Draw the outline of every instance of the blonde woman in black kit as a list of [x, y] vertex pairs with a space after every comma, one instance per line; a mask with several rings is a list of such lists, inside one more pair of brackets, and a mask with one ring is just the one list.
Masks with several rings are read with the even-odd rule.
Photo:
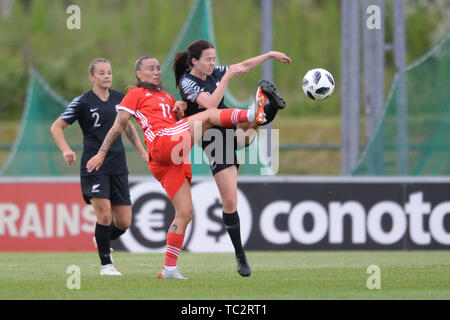
[[[116, 239], [125, 232], [131, 224], [132, 212], [128, 181], [128, 172], [125, 155], [125, 150], [121, 138], [117, 139], [106, 159], [101, 170], [89, 173], [86, 169], [86, 164], [89, 159], [96, 154], [105, 137], [115, 120], [117, 112], [116, 107], [125, 96], [120, 92], [110, 89], [112, 84], [112, 71], [110, 62], [103, 58], [97, 58], [91, 64], [89, 70], [89, 78], [93, 85], [93, 89], [74, 99], [62, 114], [51, 126], [51, 132], [55, 141], [62, 153], [65, 162], [69, 165], [76, 163], [76, 154], [69, 146], [64, 136], [63, 130], [77, 120], [83, 133], [83, 151], [80, 168], [82, 196], [87, 204], [92, 204], [97, 216], [94, 239], [96, 243], [101, 263], [101, 275], [119, 276], [123, 275], [114, 267], [110, 251], [110, 240]], [[133, 125], [129, 122], [125, 132], [130, 141], [141, 155], [144, 160], [148, 162], [148, 156]]]

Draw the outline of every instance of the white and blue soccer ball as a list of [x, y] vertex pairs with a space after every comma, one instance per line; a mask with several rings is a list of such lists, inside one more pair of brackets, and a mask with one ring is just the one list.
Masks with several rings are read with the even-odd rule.
[[334, 90], [335, 84], [334, 79], [330, 72], [324, 69], [320, 68], [316, 68], [308, 71], [303, 79], [302, 86], [304, 93], [310, 98], [314, 100], [323, 100], [331, 96]]

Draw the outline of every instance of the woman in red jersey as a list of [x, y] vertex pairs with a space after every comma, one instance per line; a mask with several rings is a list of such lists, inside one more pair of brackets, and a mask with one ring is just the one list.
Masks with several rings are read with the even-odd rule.
[[[106, 136], [98, 153], [88, 161], [87, 166], [88, 172], [99, 169], [103, 162], [110, 147], [124, 129], [132, 114], [135, 118], [144, 132], [144, 138], [149, 154], [149, 168], [154, 177], [162, 184], [175, 209], [175, 217], [168, 231], [165, 264], [158, 277], [162, 279], [172, 278], [185, 279], [177, 269], [176, 262], [182, 248], [186, 229], [193, 216], [193, 207], [190, 186], [192, 175], [192, 171], [188, 156], [192, 147], [202, 136], [205, 131], [213, 126], [234, 127], [239, 123], [255, 122], [257, 105], [253, 104], [248, 110], [232, 109], [211, 109], [180, 120], [184, 115], [187, 103], [178, 101], [169, 93], [162, 90], [160, 64], [156, 58], [149, 56], [145, 56], [138, 59], [134, 70], [138, 81], [136, 86], [128, 91], [118, 108], [119, 110], [114, 124]], [[223, 77], [226, 81], [242, 71], [238, 66], [231, 66]], [[261, 122], [266, 122], [265, 117]]]

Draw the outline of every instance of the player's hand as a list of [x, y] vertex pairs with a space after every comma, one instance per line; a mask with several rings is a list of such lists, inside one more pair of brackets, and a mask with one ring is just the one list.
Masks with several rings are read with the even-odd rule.
[[63, 156], [65, 161], [69, 166], [73, 164], [75, 164], [76, 160], [76, 153], [70, 149], [63, 152]]
[[187, 103], [184, 101], [176, 101], [173, 108], [173, 112], [175, 113], [177, 120], [183, 119], [185, 114], [184, 111], [185, 111], [187, 107]]
[[243, 70], [245, 69], [239, 64], [235, 64], [229, 66], [223, 78], [230, 80], [234, 75], [243, 73], [247, 72], [247, 70]]
[[141, 156], [146, 163], [149, 163], [149, 154], [147, 152], [143, 152], [142, 154], [141, 152]]
[[97, 154], [88, 161], [86, 166], [87, 170], [89, 173], [93, 171], [95, 168], [96, 172], [102, 165], [106, 156], [106, 153], [104, 152], [99, 151]]
[[292, 61], [292, 59], [285, 54], [281, 52], [275, 51], [271, 51], [271, 57], [276, 60], [285, 63], [290, 64]]

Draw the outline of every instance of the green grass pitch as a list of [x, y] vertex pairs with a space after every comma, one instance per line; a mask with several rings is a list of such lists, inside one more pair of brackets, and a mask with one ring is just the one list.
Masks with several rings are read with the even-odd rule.
[[[160, 280], [156, 278], [164, 260], [164, 254], [139, 254], [124, 252], [113, 252], [115, 266], [125, 275], [121, 277], [103, 277], [99, 275], [99, 261], [97, 253], [0, 253], [0, 299], [128, 299], [213, 300], [282, 299], [287, 300], [312, 299], [450, 299], [450, 251], [325, 251], [308, 252], [302, 251], [251, 251], [247, 253], [252, 270], [252, 275], [246, 279], [236, 274], [234, 254], [204, 254], [183, 252], [178, 260], [179, 270], [190, 280]], [[369, 265], [377, 265], [380, 269], [380, 289], [367, 289], [367, 279], [373, 275], [366, 272]], [[80, 269], [80, 289], [68, 289], [67, 280], [72, 275], [66, 272], [69, 265], [77, 265]]]

